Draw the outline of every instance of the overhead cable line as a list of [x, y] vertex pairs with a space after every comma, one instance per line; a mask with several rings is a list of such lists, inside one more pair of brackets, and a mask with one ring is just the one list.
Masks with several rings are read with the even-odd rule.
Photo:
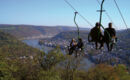
[[128, 27], [125, 20], [121, 11], [116, 1], [117, 0], [114, 0], [114, 2], [120, 14], [123, 21], [125, 25], [127, 30], [128, 30]]
[[[112, 19], [106, 10], [105, 13], [109, 19], [113, 24], [116, 28], [117, 28]], [[98, 1], [100, 0], [97, 0], [98, 4], [100, 5], [102, 4]], [[105, 10], [104, 7], [103, 9]]]
[[78, 15], [85, 21], [92, 27], [94, 26], [86, 19], [86, 18], [73, 7], [67, 0], [63, 0], [76, 12], [78, 12]]

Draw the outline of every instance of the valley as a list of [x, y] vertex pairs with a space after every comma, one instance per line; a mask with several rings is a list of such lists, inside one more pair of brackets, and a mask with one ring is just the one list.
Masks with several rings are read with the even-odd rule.
[[[14, 36], [18, 39], [24, 41], [28, 44], [29, 42], [29, 46], [31, 46], [35, 48], [41, 49], [41, 47], [40, 46], [44, 45], [44, 51], [47, 52], [53, 48], [57, 47], [55, 46], [60, 46], [61, 49], [66, 50], [69, 45], [72, 38], [77, 38], [77, 35], [76, 28], [72, 27], [57, 27], [33, 26], [28, 25], [24, 26], [18, 25], [6, 25], [6, 27], [11, 27], [15, 26], [15, 29], [13, 30], [7, 29], [2, 31], [7, 32], [10, 34]], [[84, 52], [89, 59], [95, 63], [100, 63], [100, 62], [104, 63], [109, 62], [111, 64], [125, 64], [130, 65], [130, 59], [129, 55], [130, 49], [129, 50], [130, 45], [128, 44], [129, 42], [130, 37], [129, 36], [130, 33], [123, 30], [117, 31], [118, 42], [117, 43], [115, 46], [113, 51], [112, 52], [108, 52], [105, 44], [104, 49], [100, 50], [95, 50], [95, 47], [93, 43], [89, 43], [87, 39], [88, 34], [90, 29], [82, 29], [81, 27], [80, 32], [80, 36], [83, 40], [85, 46], [84, 51]], [[36, 42], [36, 45], [32, 43], [30, 43], [34, 41], [35, 44]], [[43, 45], [39, 45], [39, 40], [41, 44]], [[28, 31], [31, 30], [33, 31]], [[15, 30], [15, 35], [14, 33]], [[105, 58], [102, 58], [103, 57]], [[100, 60], [101, 59], [103, 60]]]

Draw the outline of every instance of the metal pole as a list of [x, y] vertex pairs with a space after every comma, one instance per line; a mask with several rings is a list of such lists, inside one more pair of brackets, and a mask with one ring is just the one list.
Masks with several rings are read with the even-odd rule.
[[76, 24], [78, 35], [78, 40], [80, 38], [79, 35], [79, 28], [77, 23], [76, 22], [76, 16], [78, 13], [79, 12], [75, 12], [74, 21], [75, 25]]
[[103, 8], [103, 6], [104, 0], [102, 0], [100, 13], [100, 17], [99, 22], [101, 27], [102, 16]]

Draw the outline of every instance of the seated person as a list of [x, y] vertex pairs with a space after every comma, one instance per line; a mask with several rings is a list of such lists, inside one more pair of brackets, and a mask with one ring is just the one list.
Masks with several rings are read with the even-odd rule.
[[[88, 41], [91, 42], [95, 42], [96, 49], [98, 49], [98, 43], [100, 43], [100, 50], [102, 46], [103, 48], [103, 36], [100, 28], [100, 24], [97, 22], [95, 25], [95, 27], [91, 29], [90, 33], [88, 37]], [[91, 36], [91, 40], [89, 39]]]
[[78, 39], [77, 48], [83, 50], [84, 44], [81, 38]]
[[69, 55], [71, 55], [76, 48], [77, 44], [76, 40], [73, 38], [71, 41], [69, 51]]
[[117, 40], [116, 36], [116, 32], [114, 28], [112, 28], [112, 23], [109, 23], [108, 27], [109, 25], [109, 27], [105, 29], [104, 34], [104, 41], [107, 45], [108, 51], [111, 51], [113, 47], [113, 43], [114, 45]]

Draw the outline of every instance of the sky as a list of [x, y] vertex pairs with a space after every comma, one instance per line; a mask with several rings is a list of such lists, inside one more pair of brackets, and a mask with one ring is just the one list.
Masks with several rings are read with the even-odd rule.
[[[55, 26], [59, 25], [70, 26], [75, 26], [74, 21], [73, 23], [74, 14], [74, 10], [63, 0], [0, 0], [0, 24], [21, 24], [38, 25]], [[97, 21], [98, 23], [99, 19], [99, 12], [96, 11], [100, 9], [99, 3], [98, 5], [97, 0], [68, 0], [68, 2], [74, 6], [77, 10], [79, 12], [94, 26]], [[114, 3], [114, 0], [105, 0], [104, 4], [104, 8], [110, 16], [112, 19], [115, 25], [114, 27], [117, 29], [126, 29], [126, 28], [116, 7]], [[130, 4], [130, 0], [116, 0], [119, 6], [124, 17], [128, 27], [130, 28], [130, 22], [129, 24], [130, 18], [130, 8], [129, 10]], [[93, 28], [89, 24], [84, 21], [78, 14], [76, 20], [79, 26], [87, 28]], [[104, 11], [103, 13], [102, 23], [106, 28], [110, 21], [106, 15]], [[103, 0], [99, 0], [100, 2]]]

